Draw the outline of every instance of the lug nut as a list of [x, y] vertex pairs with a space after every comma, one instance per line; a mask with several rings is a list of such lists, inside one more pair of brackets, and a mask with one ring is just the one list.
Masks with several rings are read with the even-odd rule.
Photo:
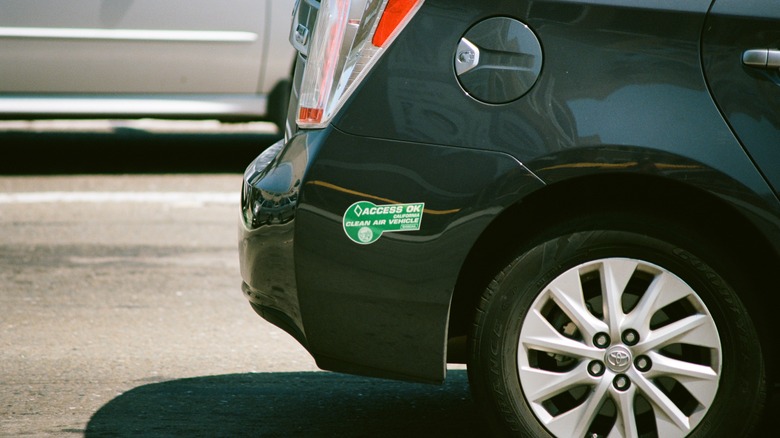
[[609, 346], [611, 342], [609, 335], [605, 333], [597, 333], [594, 337], [593, 341], [594, 345], [598, 348], [605, 348]]
[[602, 362], [593, 360], [588, 366], [588, 371], [591, 375], [595, 377], [599, 377], [603, 375], [606, 369], [606, 368]]
[[636, 358], [634, 363], [637, 370], [641, 372], [645, 372], [649, 371], [652, 367], [652, 363], [651, 359], [647, 356], [642, 355]]
[[632, 329], [628, 329], [623, 333], [622, 338], [623, 343], [629, 346], [635, 346], [639, 341], [639, 335], [637, 331]]
[[620, 374], [621, 375], [617, 375], [613, 381], [613, 385], [617, 390], [621, 391], [625, 391], [629, 388], [631, 384], [630, 380], [626, 375]]

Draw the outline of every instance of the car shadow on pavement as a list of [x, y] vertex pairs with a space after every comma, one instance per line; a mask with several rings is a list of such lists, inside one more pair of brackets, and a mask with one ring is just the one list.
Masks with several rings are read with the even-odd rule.
[[160, 134], [129, 130], [122, 130], [111, 133], [32, 133], [0, 132], [0, 142], [10, 158], [0, 161], [0, 175], [48, 175], [142, 173], [241, 173], [254, 158], [280, 137], [276, 134], [254, 133], [194, 134], [182, 133]]
[[440, 386], [400, 382], [320, 372], [266, 373], [211, 376], [168, 381], [143, 385], [122, 394], [99, 409], [90, 420], [85, 433], [86, 437], [124, 436], [167, 437], [173, 436], [332, 437], [416, 437], [463, 437], [484, 436], [485, 428], [469, 392], [466, 371], [450, 369], [445, 384]]

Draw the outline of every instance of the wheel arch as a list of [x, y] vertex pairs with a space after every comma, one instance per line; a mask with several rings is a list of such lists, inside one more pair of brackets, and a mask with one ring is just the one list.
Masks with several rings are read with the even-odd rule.
[[706, 260], [722, 269], [748, 279], [752, 288], [768, 293], [770, 303], [755, 294], [742, 298], [756, 323], [764, 350], [770, 376], [776, 375], [778, 348], [770, 339], [768, 327], [772, 309], [780, 303], [780, 291], [769, 292], [774, 288], [770, 273], [780, 265], [780, 259], [766, 236], [744, 213], [722, 198], [708, 191], [673, 179], [641, 174], [615, 173], [574, 178], [545, 186], [508, 207], [486, 228], [475, 243], [462, 266], [454, 291], [450, 313], [448, 361], [465, 363], [467, 339], [480, 295], [496, 273], [516, 256], [518, 250], [529, 247], [549, 234], [551, 230], [575, 231], [595, 215], [613, 218], [608, 227], [631, 229], [642, 225], [622, 219], [650, 215], [676, 226], [676, 230], [647, 230], [672, 240], [683, 234], [691, 239], [703, 239], [711, 245], [713, 254], [725, 255], [734, 265], [725, 265], [716, 257]]

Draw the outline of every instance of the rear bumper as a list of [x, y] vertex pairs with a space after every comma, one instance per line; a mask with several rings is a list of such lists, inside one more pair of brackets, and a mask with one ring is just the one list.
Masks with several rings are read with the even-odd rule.
[[241, 216], [239, 232], [239, 255], [241, 276], [244, 280], [242, 290], [256, 312], [266, 319], [288, 332], [306, 347], [307, 343], [304, 333], [296, 289], [293, 250], [296, 210], [299, 198], [302, 178], [308, 166], [307, 135], [298, 135], [286, 143], [281, 140], [267, 149], [250, 164], [245, 172], [241, 200]]
[[[440, 383], [444, 379], [450, 304], [460, 269], [475, 241], [496, 216], [519, 197], [541, 186], [541, 182], [510, 156], [498, 153], [350, 136], [332, 127], [321, 130], [299, 132], [286, 143], [279, 143], [257, 158], [245, 173], [239, 243], [240, 264], [246, 296], [258, 314], [291, 334], [310, 352], [321, 368], [348, 373]], [[425, 204], [420, 229], [386, 232], [370, 244], [360, 244], [346, 233], [347, 213], [356, 203], [369, 202], [377, 206]]]

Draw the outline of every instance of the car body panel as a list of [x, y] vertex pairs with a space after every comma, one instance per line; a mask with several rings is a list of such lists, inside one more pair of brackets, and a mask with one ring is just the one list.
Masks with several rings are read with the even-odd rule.
[[750, 1], [750, 8], [746, 8], [743, 0], [716, 0], [706, 23], [703, 39], [703, 60], [707, 79], [716, 100], [731, 126], [757, 165], [772, 185], [777, 194], [780, 189], [780, 112], [780, 67], [764, 68], [746, 66], [741, 62], [744, 51], [756, 49], [780, 50], [780, 10], [775, 2], [768, 0]]
[[[509, 155], [498, 153], [485, 154], [466, 149], [452, 149], [434, 145], [388, 141], [348, 135], [334, 130], [328, 138], [306, 176], [296, 217], [295, 258], [298, 292], [309, 348], [322, 366], [366, 374], [372, 369], [388, 371], [408, 379], [442, 380], [445, 375], [441, 358], [446, 354], [448, 311], [458, 272], [475, 239], [518, 193], [528, 193], [542, 184]], [[372, 245], [358, 245], [345, 237], [342, 219], [350, 205], [359, 201], [369, 201], [377, 205], [425, 202], [421, 231], [385, 234]], [[430, 168], [429, 163], [443, 154], [447, 156], [447, 166]], [[333, 323], [333, 314], [364, 316], [347, 318], [348, 324]]]
[[[288, 224], [271, 222], [250, 230], [245, 217], [240, 245], [243, 277], [255, 302], [289, 315], [291, 332], [296, 332], [322, 368], [371, 375], [389, 375], [412, 380], [441, 381], [444, 377], [443, 357], [446, 353], [447, 317], [457, 274], [475, 239], [519, 192], [530, 192], [542, 183], [507, 154], [479, 152], [467, 149], [442, 150], [442, 146], [385, 141], [344, 134], [332, 128], [319, 132], [299, 132], [265, 171], [246, 176], [252, 188], [245, 188], [245, 204], [248, 191], [271, 193], [295, 193], [287, 196], [297, 199], [293, 235]], [[371, 245], [358, 245], [346, 238], [341, 219], [350, 205], [364, 199], [379, 205], [426, 201], [422, 231], [390, 234]], [[289, 165], [295, 169], [277, 191], [269, 190], [274, 173]], [[449, 165], [431, 172], [426, 160], [446, 153]], [[333, 314], [343, 314], [348, 324], [333, 323]], [[290, 263], [294, 263], [295, 283], [290, 284]], [[410, 197], [425, 192], [423, 201]]]
[[[776, 262], [780, 253], [780, 201], [740, 142], [710, 92], [702, 66], [700, 38], [711, 1], [508, 1], [428, 0], [325, 129], [308, 131], [294, 127], [299, 84], [294, 84], [286, 144], [276, 157], [309, 143], [307, 159], [293, 165], [292, 178], [279, 193], [265, 192], [266, 198], [285, 197], [284, 191], [298, 186], [283, 231], [262, 244], [247, 240], [269, 225], [248, 226], [246, 200], [240, 241], [242, 270], [253, 304], [264, 303], [295, 321], [293, 331], [325, 369], [413, 380], [438, 381], [443, 377], [447, 338], [464, 335], [464, 316], [452, 313], [472, 258], [518, 244], [511, 239], [523, 233], [524, 217], [548, 217], [527, 207], [542, 205], [565, 217], [568, 206], [537, 201], [563, 187], [571, 191], [567, 199], [578, 199], [578, 187], [596, 179], [610, 184], [635, 183], [648, 193], [659, 190], [650, 208], [680, 208], [680, 215], [696, 212], [696, 219], [724, 213], [746, 227], [738, 235], [759, 236], [768, 265]], [[468, 95], [458, 83], [454, 66], [459, 40], [473, 25], [495, 16], [511, 17], [528, 25], [541, 42], [544, 59], [540, 77], [532, 89], [520, 99], [499, 106], [482, 103]], [[349, 206], [360, 200], [391, 204], [424, 202], [426, 210], [420, 231], [384, 235], [374, 244], [360, 245], [348, 239], [341, 223]], [[245, 179], [256, 188], [249, 191], [251, 202], [280, 164], [272, 159], [268, 167], [252, 165]], [[267, 256], [273, 275], [257, 255], [268, 242], [284, 242], [284, 257]], [[665, 196], [685, 191], [684, 205], [664, 205]], [[266, 281], [270, 276], [283, 285], [271, 299], [255, 300], [276, 285]], [[615, 201], [615, 205], [636, 202], [630, 186]], [[472, 305], [482, 290], [467, 292], [466, 305]], [[300, 57], [295, 79], [299, 79], [307, 59]], [[767, 290], [766, 299], [776, 303], [779, 291]], [[716, 205], [720, 211], [703, 211]]]
[[[700, 13], [672, 11], [657, 12], [634, 8], [599, 5], [585, 6], [571, 2], [530, 2], [519, 17], [535, 30], [544, 47], [544, 67], [538, 83], [527, 95], [509, 104], [496, 106], [482, 104], [465, 94], [453, 79], [451, 66], [458, 39], [473, 24], [491, 15], [508, 15], [517, 10], [517, 2], [499, 2], [482, 12], [477, 8], [456, 7], [450, 2], [427, 1], [417, 23], [404, 32], [351, 103], [350, 109], [334, 122], [340, 129], [354, 134], [410, 141], [423, 139], [456, 146], [509, 152], [546, 182], [549, 156], [566, 156], [584, 174], [596, 170], [609, 170], [608, 166], [589, 166], [606, 147], [632, 147], [684, 156], [704, 167], [717, 168], [773, 201], [775, 197], [746, 155], [739, 148], [727, 124], [723, 121], [705, 83], [699, 61], [699, 36], [708, 4], [701, 2]], [[428, 29], [442, 29], [442, 38], [429, 38]], [[470, 15], [454, 19], [452, 10], [468, 10]], [[406, 57], [418, 52], [425, 63]], [[659, 130], [656, 126], [669, 126], [675, 129]]]
[[[413, 141], [422, 139], [454, 146], [509, 152], [547, 184], [600, 174], [631, 173], [656, 174], [699, 184], [700, 189], [733, 199], [735, 186], [742, 186], [739, 192], [748, 197], [761, 216], [779, 213], [776, 194], [742, 148], [712, 98], [701, 69], [699, 40], [709, 2], [688, 3], [682, 12], [672, 5], [661, 11], [643, 9], [641, 2], [629, 7], [623, 2], [529, 2], [518, 8], [517, 2], [496, 2], [480, 7], [457, 7], [451, 2], [428, 1], [410, 26], [381, 61], [345, 111], [333, 123], [342, 130], [359, 135]], [[526, 96], [505, 105], [485, 105], [466, 95], [453, 78], [452, 65], [458, 39], [475, 23], [493, 15], [514, 16], [528, 23], [538, 36], [544, 48], [544, 64], [540, 80]], [[679, 171], [687, 168], [702, 176], [691, 182], [692, 174]], [[437, 29], [442, 38], [429, 38], [430, 29]], [[455, 18], [453, 11], [464, 11], [465, 16]]]
[[[288, 78], [294, 56], [286, 38], [293, 1], [239, 0], [220, 2], [209, 0], [76, 0], [65, 3], [53, 0], [27, 0], [0, 2], [0, 114], [76, 115], [82, 113], [122, 114], [116, 101], [119, 94], [126, 114], [228, 113], [266, 113], [265, 98], [280, 81]], [[224, 105], [206, 106], [210, 100]]]

